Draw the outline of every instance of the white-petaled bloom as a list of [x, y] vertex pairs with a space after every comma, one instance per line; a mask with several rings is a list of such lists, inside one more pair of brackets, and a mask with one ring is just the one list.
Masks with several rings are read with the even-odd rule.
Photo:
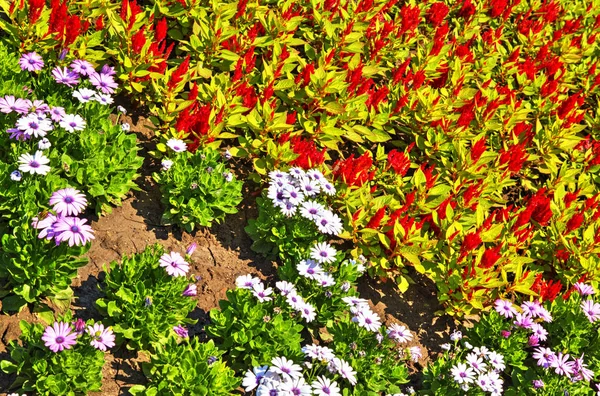
[[553, 320], [552, 316], [549, 311], [545, 308], [544, 307], [540, 307], [539, 309], [538, 316], [540, 318], [545, 322], [549, 323]]
[[451, 372], [453, 376], [455, 381], [459, 384], [470, 383], [474, 382], [475, 375], [475, 371], [471, 367], [467, 367], [466, 363], [458, 363], [451, 368]]
[[269, 191], [271, 187], [275, 188], [276, 192], [278, 190], [282, 190], [280, 191], [283, 192], [283, 189], [290, 185], [289, 181], [288, 180], [280, 179], [276, 179], [274, 180], [270, 180], [269, 183]]
[[413, 339], [413, 336], [409, 329], [405, 326], [394, 323], [389, 326], [386, 332], [388, 337], [396, 342], [401, 343], [406, 343]]
[[88, 88], [81, 88], [77, 90], [75, 90], [72, 94], [74, 98], [78, 99], [80, 103], [86, 103], [90, 101], [90, 100], [94, 100], [95, 95], [97, 94], [96, 91], [92, 90]]
[[39, 141], [38, 142], [38, 149], [43, 150], [49, 149], [52, 146], [50, 141], [46, 138], [44, 138]]
[[583, 296], [587, 296], [590, 295], [595, 294], [594, 288], [590, 285], [580, 282], [576, 282], [573, 287], [577, 290], [577, 292]]
[[253, 295], [261, 302], [269, 301], [273, 299], [272, 298], [268, 296], [272, 294], [272, 290], [271, 288], [267, 288], [265, 289], [264, 285], [262, 282], [258, 282], [253, 285]]
[[252, 290], [254, 287], [254, 285], [261, 282], [260, 279], [256, 278], [249, 274], [247, 275], [243, 275], [236, 278], [236, 287], [238, 288]]
[[490, 349], [485, 346], [479, 346], [481, 347], [477, 347], [473, 348], [473, 353], [483, 358], [485, 357], [491, 352]]
[[323, 376], [318, 376], [312, 383], [313, 392], [315, 396], [339, 396], [341, 395], [339, 386], [336, 382], [329, 379]]
[[263, 380], [263, 383], [260, 384], [256, 391], [256, 396], [283, 396], [283, 393], [279, 391], [279, 382], [271, 381], [267, 381]]
[[325, 181], [321, 183], [321, 191], [325, 193], [327, 195], [331, 196], [335, 195], [336, 191], [335, 187], [330, 183], [326, 181]]
[[291, 378], [298, 378], [302, 377], [302, 367], [290, 360], [285, 357], [276, 357], [271, 360], [272, 365], [269, 370], [284, 377]]
[[491, 368], [495, 371], [500, 372], [504, 370], [506, 366], [504, 360], [503, 355], [500, 354], [494, 351], [492, 351], [487, 355], [487, 359]]
[[315, 169], [312, 169], [306, 172], [306, 176], [313, 180], [314, 180], [321, 183], [322, 182], [326, 180], [324, 176], [319, 170]]
[[302, 347], [302, 351], [305, 355], [305, 356], [315, 360], [324, 361], [330, 362], [335, 356], [334, 353], [330, 348], [313, 344], [311, 345], [307, 345]]
[[305, 305], [303, 298], [294, 290], [294, 291], [287, 293], [289, 294], [285, 297], [289, 305], [295, 310], [298, 310]]
[[377, 332], [381, 326], [381, 321], [379, 316], [375, 313], [370, 310], [364, 310], [358, 311], [352, 319], [353, 322], [357, 323], [357, 325], [366, 329], [372, 332]]
[[356, 372], [349, 363], [342, 359], [336, 357], [332, 361], [333, 366], [339, 375], [349, 381], [352, 386], [356, 385], [357, 381], [356, 376]]
[[325, 242], [321, 242], [314, 245], [311, 249], [311, 258], [320, 263], [330, 263], [335, 262], [337, 253], [336, 249], [329, 244]]
[[173, 163], [173, 161], [168, 159], [163, 159], [161, 163], [161, 169], [165, 171], [170, 169], [172, 167]]
[[108, 94], [100, 93], [96, 93], [92, 99], [96, 101], [102, 105], [106, 106], [114, 103], [114, 100], [112, 96]]
[[19, 130], [23, 131], [24, 134], [28, 136], [39, 137], [44, 137], [47, 133], [53, 129], [51, 120], [45, 118], [45, 116], [40, 116], [34, 113], [32, 113], [18, 119], [16, 125]]
[[462, 333], [463, 332], [456, 330], [450, 335], [450, 340], [455, 342], [463, 338]]
[[269, 367], [270, 366], [258, 366], [253, 368], [253, 370], [248, 370], [246, 373], [242, 382], [242, 386], [247, 393], [259, 386]]
[[186, 151], [187, 149], [187, 144], [183, 141], [179, 139], [176, 139], [172, 138], [167, 141], [166, 145], [172, 150], [177, 153]]
[[288, 380], [282, 383], [279, 388], [285, 395], [302, 396], [307, 396], [312, 395], [312, 391], [310, 385], [305, 382], [304, 378], [300, 376], [300, 377]]
[[85, 120], [81, 116], [74, 114], [65, 114], [62, 119], [58, 124], [68, 132], [72, 133], [76, 131], [80, 131], [84, 129], [86, 124]]
[[275, 283], [278, 290], [279, 290], [282, 296], [286, 296], [296, 290], [294, 284], [291, 283], [286, 281], [279, 281]]
[[343, 301], [352, 309], [370, 309], [369, 307], [368, 300], [357, 297], [347, 296], [348, 297], [343, 297], [342, 300]]
[[409, 354], [412, 362], [417, 362], [423, 357], [423, 353], [421, 348], [418, 346], [413, 346], [409, 348]]
[[538, 323], [534, 323], [531, 327], [530, 329], [535, 336], [541, 341], [546, 341], [547, 339], [548, 331], [543, 328], [543, 326]]
[[290, 203], [294, 204], [292, 205], [297, 205], [301, 204], [304, 200], [304, 194], [296, 187], [292, 185], [287, 185], [283, 190], [283, 194], [284, 198], [288, 199]]
[[13, 170], [10, 175], [10, 179], [13, 181], [20, 181], [22, 178], [22, 173], [17, 170]]
[[319, 274], [314, 278], [317, 283], [322, 287], [330, 287], [336, 284], [335, 280], [332, 275], [329, 274], [329, 273], [323, 272]]
[[326, 209], [327, 210], [322, 211], [321, 215], [316, 221], [315, 219], [315, 224], [321, 233], [333, 235], [338, 235], [342, 232], [343, 227], [341, 219], [337, 215]]
[[296, 179], [300, 179], [304, 177], [305, 177], [306, 173], [305, 172], [302, 168], [296, 167], [292, 167], [294, 168], [289, 169], [288, 173], [292, 178]]
[[127, 113], [127, 111], [123, 106], [119, 105], [118, 107], [117, 105], [117, 109], [120, 113], [125, 114]]
[[288, 217], [291, 217], [296, 213], [298, 206], [294, 204], [287, 199], [284, 199], [284, 201], [278, 205], [282, 214], [283, 214]]
[[475, 371], [480, 373], [484, 372], [487, 368], [487, 366], [483, 361], [482, 357], [477, 354], [473, 352], [472, 352], [468, 354], [466, 358], [467, 362]]
[[443, 343], [445, 344], [441, 344], [440, 346], [443, 350], [448, 351], [452, 349], [452, 345], [448, 343]]
[[325, 207], [321, 204], [315, 201], [307, 200], [301, 204], [300, 214], [305, 218], [314, 221], [316, 221], [322, 217], [324, 210], [325, 212]]
[[37, 151], [34, 155], [27, 153], [22, 154], [18, 160], [19, 164], [19, 170], [27, 173], [44, 175], [48, 173], [51, 168], [47, 164], [50, 162], [48, 158], [43, 155], [42, 151]]
[[267, 190], [267, 197], [273, 202], [274, 206], [277, 206], [281, 203], [285, 202], [285, 198], [283, 194], [283, 188], [278, 186], [274, 184], [271, 184]]
[[320, 183], [314, 180], [307, 177], [304, 177], [299, 180], [300, 189], [301, 189], [303, 193], [307, 196], [313, 196], [317, 195], [320, 191]]
[[285, 172], [283, 172], [279, 170], [274, 170], [269, 173], [269, 178], [272, 180], [281, 180], [288, 181], [289, 179], [289, 175]]
[[305, 302], [304, 304], [300, 305], [297, 309], [303, 319], [310, 323], [311, 322], [316, 318], [316, 311], [314, 307], [312, 305]]
[[316, 279], [317, 276], [323, 272], [322, 268], [318, 263], [310, 259], [299, 261], [301, 262], [297, 264], [297, 268], [299, 275], [312, 279]]

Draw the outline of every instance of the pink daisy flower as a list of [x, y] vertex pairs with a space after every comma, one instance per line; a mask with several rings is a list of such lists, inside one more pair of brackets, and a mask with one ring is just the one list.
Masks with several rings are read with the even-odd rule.
[[111, 327], [105, 328], [102, 323], [97, 323], [92, 326], [88, 326], [87, 333], [92, 337], [91, 346], [99, 350], [104, 351], [115, 346], [115, 336], [110, 328]]
[[47, 347], [54, 352], [59, 352], [65, 349], [69, 349], [76, 344], [77, 333], [73, 333], [70, 324], [62, 322], [61, 323], [55, 322], [52, 326], [48, 326], [45, 330], [42, 339]]
[[160, 266], [165, 268], [168, 274], [175, 277], [180, 276], [185, 276], [189, 270], [189, 264], [185, 260], [178, 252], [172, 252], [168, 254], [165, 253], [160, 259]]
[[56, 213], [60, 216], [69, 216], [71, 215], [76, 216], [83, 211], [87, 204], [86, 197], [78, 190], [71, 188], [64, 188], [53, 193], [48, 204], [52, 205]]

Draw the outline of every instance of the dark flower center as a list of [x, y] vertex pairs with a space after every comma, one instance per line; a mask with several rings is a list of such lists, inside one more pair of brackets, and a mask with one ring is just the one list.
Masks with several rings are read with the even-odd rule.
[[328, 224], [328, 220], [324, 219], [321, 219], [320, 223], [324, 226]]
[[460, 377], [464, 378], [465, 376], [466, 378], [466, 373], [465, 372], [461, 372], [460, 375]]
[[288, 368], [287, 367], [283, 367], [282, 370], [284, 373], [289, 374], [291, 370]]
[[321, 257], [327, 257], [328, 255], [329, 254], [325, 251], [321, 251], [320, 254]]
[[321, 389], [324, 393], [329, 394], [330, 394], [330, 390], [328, 386], [327, 388], [326, 386]]
[[29, 123], [29, 127], [33, 129], [36, 129], [40, 126], [36, 123], [34, 122], [30, 122], [32, 123]]
[[75, 233], [79, 233], [80, 231], [79, 227], [76, 225], [74, 225], [70, 227], [71, 232]]
[[65, 197], [64, 201], [65, 203], [70, 204], [74, 202], [74, 201], [73, 197], [72, 197], [69, 196]]
[[29, 64], [33, 65], [34, 63], [35, 65], [35, 60], [32, 58], [29, 59]]
[[30, 161], [32, 162], [28, 165], [32, 168], [37, 168], [41, 165], [36, 161]]
[[100, 86], [102, 87], [106, 87], [108, 85], [104, 82], [100, 82]]
[[78, 125], [74, 122], [70, 122], [69, 124], [71, 128], [72, 127], [73, 128], [77, 126]]
[[58, 338], [57, 336], [55, 340], [56, 342], [56, 343], [60, 344], [64, 342], [65, 341], [64, 337], [60, 336], [58, 336]]
[[318, 212], [316, 208], [311, 208], [310, 210], [309, 208], [309, 213], [313, 215], [317, 214]]

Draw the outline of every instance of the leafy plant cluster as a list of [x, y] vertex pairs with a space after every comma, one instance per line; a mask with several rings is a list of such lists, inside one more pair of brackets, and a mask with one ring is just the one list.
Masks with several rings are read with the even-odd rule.
[[[179, 253], [166, 254], [163, 248], [159, 244], [149, 246], [141, 253], [123, 258], [120, 264], [112, 262], [106, 270], [106, 277], [99, 286], [104, 296], [96, 301], [96, 307], [112, 326], [117, 338], [117, 343], [124, 343], [127, 348], [147, 351], [151, 352], [168, 341], [169, 337], [178, 334], [174, 328], [183, 325], [197, 322], [188, 317], [198, 303], [191, 297], [196, 295], [196, 285], [185, 274], [189, 269], [189, 265]], [[172, 276], [171, 267], [182, 268], [183, 273]], [[179, 259], [175, 261], [170, 259], [174, 254]]]
[[75, 345], [66, 349], [56, 352], [51, 350], [42, 340], [44, 333], [45, 326], [40, 323], [29, 323], [25, 321], [20, 322], [21, 334], [17, 343], [16, 339], [9, 344], [10, 360], [0, 360], [0, 368], [6, 373], [13, 373], [17, 375], [15, 382], [11, 385], [11, 389], [21, 389], [21, 392], [33, 392], [40, 395], [77, 395], [100, 390], [102, 385], [102, 371], [105, 361], [105, 352], [93, 346], [94, 335], [85, 331], [86, 326], [94, 326], [93, 319], [85, 323], [80, 319], [71, 325], [72, 315], [69, 311], [63, 316], [59, 318], [57, 323], [67, 323], [71, 328], [79, 326]]
[[237, 212], [236, 206], [242, 201], [242, 182], [238, 180], [221, 159], [219, 152], [210, 148], [203, 148], [192, 153], [185, 151], [175, 154], [174, 160], [162, 159], [163, 170], [153, 175], [155, 181], [159, 184], [165, 211], [163, 215], [163, 222], [167, 224], [175, 223], [190, 232], [200, 226], [209, 227], [215, 222], [219, 223], [223, 220], [226, 214], [232, 214]]
[[[97, 214], [110, 211], [111, 205], [119, 204], [129, 190], [136, 187], [133, 181], [142, 162], [137, 153], [136, 138], [109, 121], [111, 96], [93, 88], [90, 75], [76, 74], [72, 65], [61, 63], [53, 69], [43, 58], [32, 52], [17, 58], [4, 44], [0, 43], [1, 78], [5, 81], [0, 89], [0, 125], [5, 132], [0, 135], [0, 144], [4, 148], [0, 153], [0, 280], [2, 286], [3, 310], [14, 310], [43, 296], [48, 296], [58, 300], [69, 300], [72, 295], [69, 285], [78, 268], [87, 261], [81, 257], [87, 250], [90, 244], [69, 242], [69, 246], [48, 241], [36, 228], [36, 219], [43, 223], [48, 215], [50, 194], [66, 188], [78, 190], [86, 197], [85, 201]], [[61, 78], [68, 75], [79, 82], [77, 89], [65, 84]]]
[[[525, 302], [519, 306], [507, 300], [497, 300], [494, 309], [471, 328], [466, 330], [465, 338], [458, 331], [451, 336], [455, 343], [445, 345], [446, 353], [425, 370], [423, 394], [428, 395], [471, 395], [490, 394], [490, 390], [485, 388], [492, 382], [504, 383], [499, 392], [506, 395], [551, 395], [558, 394], [587, 395], [596, 393], [600, 366], [597, 350], [600, 306], [594, 297], [595, 289], [588, 284], [578, 283], [573, 288], [551, 303], [540, 304], [537, 300]], [[489, 378], [488, 370], [496, 372], [495, 378]]]

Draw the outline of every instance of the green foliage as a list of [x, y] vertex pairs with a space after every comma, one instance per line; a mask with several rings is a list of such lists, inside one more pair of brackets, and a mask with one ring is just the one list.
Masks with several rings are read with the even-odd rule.
[[166, 394], [178, 396], [188, 395], [209, 396], [224, 396], [232, 394], [239, 384], [240, 380], [234, 376], [234, 372], [220, 359], [222, 352], [217, 349], [212, 340], [205, 343], [200, 343], [197, 338], [177, 344], [174, 338], [171, 338], [167, 344], [157, 347], [156, 351], [151, 357], [151, 362], [144, 365], [144, 371], [150, 380], [150, 385], [146, 386], [137, 385], [129, 389], [132, 395], [146, 395], [150, 396]]
[[303, 326], [290, 318], [274, 314], [275, 307], [272, 303], [258, 304], [250, 292], [242, 289], [227, 291], [227, 300], [219, 302], [220, 310], [214, 309], [210, 311], [211, 323], [206, 329], [207, 334], [215, 339], [219, 348], [226, 352], [225, 357], [231, 366], [237, 371], [244, 371], [245, 367], [261, 365], [270, 362], [272, 358], [279, 356], [285, 356], [291, 359], [302, 357], [301, 348]]
[[323, 241], [324, 237], [314, 226], [313, 222], [304, 218], [297, 216], [292, 220], [284, 215], [278, 208], [274, 207], [272, 203], [269, 199], [262, 197], [258, 197], [256, 201], [258, 209], [258, 217], [255, 219], [250, 219], [245, 229], [246, 233], [253, 239], [252, 249], [257, 252], [271, 258], [280, 257], [289, 257], [300, 258], [305, 254], [314, 241]]
[[[0, 368], [6, 373], [13, 373], [18, 376], [10, 388], [19, 389], [23, 392], [33, 392], [40, 395], [84, 395], [89, 392], [101, 390], [102, 382], [102, 370], [105, 360], [105, 353], [91, 346], [89, 337], [86, 333], [78, 337], [77, 344], [70, 348], [56, 353], [47, 348], [41, 339], [45, 328], [42, 324], [31, 324], [21, 320], [20, 325], [21, 331], [20, 342], [13, 341], [9, 344], [10, 360], [4, 360], [0, 362]], [[70, 321], [72, 316], [68, 313], [65, 317], [57, 319], [61, 321]]]
[[117, 343], [125, 341], [128, 348], [153, 351], [157, 344], [164, 344], [170, 336], [176, 336], [172, 328], [177, 325], [190, 324], [197, 322], [187, 316], [196, 308], [196, 300], [182, 295], [183, 291], [190, 282], [187, 277], [173, 277], [167, 274], [165, 268], [159, 266], [159, 261], [165, 250], [158, 244], [153, 246], [149, 246], [141, 253], [135, 254], [130, 257], [123, 257], [121, 264], [112, 261], [110, 268], [106, 268], [106, 277], [100, 285], [104, 297], [96, 301], [96, 305], [104, 317], [108, 318], [117, 337]]
[[160, 186], [164, 206], [163, 221], [167, 224], [175, 223], [189, 232], [201, 226], [209, 226], [224, 219], [226, 214], [232, 214], [237, 212], [236, 206], [241, 202], [242, 198], [241, 192], [243, 183], [235, 178], [220, 158], [219, 152], [209, 148], [198, 150], [194, 153], [185, 152], [177, 154], [173, 159], [173, 163], [170, 169], [155, 173], [154, 178]]

